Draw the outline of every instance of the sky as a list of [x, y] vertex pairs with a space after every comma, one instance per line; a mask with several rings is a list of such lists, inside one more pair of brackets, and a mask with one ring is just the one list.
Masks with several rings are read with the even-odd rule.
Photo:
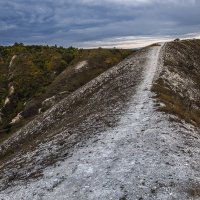
[[106, 47], [135, 48], [159, 41], [167, 41], [178, 37], [183, 38], [200, 38], [200, 0], [0, 0], [0, 45], [11, 45], [16, 42], [21, 42], [25, 44], [42, 44], [55, 45], [67, 47], [72, 46], [81, 48]]

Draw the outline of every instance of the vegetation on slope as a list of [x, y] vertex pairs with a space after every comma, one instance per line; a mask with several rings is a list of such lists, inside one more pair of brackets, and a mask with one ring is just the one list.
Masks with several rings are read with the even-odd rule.
[[[86, 50], [74, 48], [72, 47], [66, 48], [54, 46], [51, 47], [47, 46], [38, 46], [34, 45], [30, 46], [26, 46], [17, 43], [12, 46], [5, 47], [0, 45], [0, 108], [3, 114], [3, 120], [0, 126], [0, 132], [4, 132], [4, 130], [10, 131], [10, 123], [13, 118], [17, 116], [18, 113], [22, 113], [23, 117], [28, 118], [32, 117], [38, 113], [38, 110], [45, 99], [62, 92], [68, 94], [74, 91], [109, 68], [118, 63], [132, 53], [132, 50], [107, 49], [96, 49]], [[88, 61], [87, 68], [77, 71], [73, 70], [76, 64], [84, 60]], [[12, 85], [14, 88], [14, 94], [9, 96], [9, 90]], [[5, 100], [8, 95], [11, 102], [5, 106]], [[9, 69], [10, 62], [14, 56], [16, 56], [12, 63], [12, 65]], [[24, 123], [17, 125], [20, 128]]]
[[153, 91], [157, 94], [157, 98], [161, 100], [165, 105], [165, 107], [162, 107], [161, 110], [170, 113], [174, 114], [178, 116], [186, 121], [191, 123], [200, 125], [200, 75], [199, 77], [200, 69], [200, 58], [199, 54], [200, 50], [200, 40], [182, 40], [184, 41], [171, 42], [167, 44], [165, 48], [164, 61], [164, 67], [159, 78], [153, 87]]

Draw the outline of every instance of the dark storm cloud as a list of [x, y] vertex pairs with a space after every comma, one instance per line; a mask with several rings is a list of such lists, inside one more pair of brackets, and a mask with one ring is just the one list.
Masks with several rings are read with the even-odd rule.
[[0, 3], [0, 44], [11, 44], [15, 42], [23, 42], [29, 44], [33, 43], [44, 44], [55, 44], [67, 46], [71, 45], [80, 46], [88, 45], [96, 42], [112, 40], [113, 38], [117, 38], [131, 36], [147, 36], [158, 37], [169, 35], [173, 36], [200, 32], [200, 5], [199, 1], [191, 0], [167, 0], [163, 1], [159, 0], [77, 0], [66, 0], [10, 0], [12, 1], [2, 0]]

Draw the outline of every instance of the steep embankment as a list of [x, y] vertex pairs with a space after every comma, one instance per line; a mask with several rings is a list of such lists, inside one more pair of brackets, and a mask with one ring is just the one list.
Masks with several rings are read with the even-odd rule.
[[[24, 126], [27, 122], [31, 120], [40, 113], [45, 111], [53, 105], [88, 82], [96, 77], [125, 58], [133, 52], [132, 50], [106, 49], [101, 48], [88, 50], [78, 49], [71, 47], [70, 48], [42, 46], [25, 46], [22, 44], [14, 44], [16, 45], [6, 47], [0, 46], [0, 142], [8, 137], [17, 130]], [[84, 63], [86, 67], [82, 67]]]
[[182, 121], [178, 122], [178, 117], [156, 111], [164, 106], [153, 98], [155, 94], [151, 91], [152, 85], [159, 77], [163, 70], [162, 63], [166, 50], [166, 46], [155, 45], [139, 51], [129, 58], [107, 71], [72, 94], [37, 118], [15, 134], [1, 146], [1, 161], [0, 172], [1, 180], [0, 184], [1, 188], [0, 197], [4, 199], [81, 199], [85, 200], [92, 199], [116, 199], [120, 200], [147, 199], [181, 199], [186, 200], [199, 198], [199, 180], [200, 174], [199, 167], [200, 139], [198, 129]]
[[166, 112], [172, 113], [189, 122], [195, 125], [200, 125], [200, 79], [199, 75], [200, 71], [200, 54], [199, 56], [200, 48], [200, 40], [184, 40], [177, 42], [171, 42], [167, 43], [165, 50], [164, 61], [164, 66], [161, 74], [159, 78], [153, 88], [153, 90], [157, 95], [160, 100], [165, 103], [166, 106], [161, 109]]

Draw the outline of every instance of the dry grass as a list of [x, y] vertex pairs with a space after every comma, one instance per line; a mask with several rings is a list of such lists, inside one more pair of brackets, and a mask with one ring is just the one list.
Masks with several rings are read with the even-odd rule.
[[[165, 68], [167, 67], [170, 72], [181, 75], [183, 80], [186, 78], [190, 78], [195, 84], [195, 89], [199, 91], [200, 95], [200, 80], [199, 74], [200, 70], [200, 60], [199, 56], [200, 46], [200, 40], [193, 40], [191, 41], [182, 41], [178, 43], [176, 42], [172, 42], [168, 44], [166, 50], [164, 58], [164, 64]], [[176, 89], [172, 89], [171, 83], [164, 81], [163, 77], [162, 77], [156, 81], [152, 88], [153, 92], [155, 92], [158, 99], [166, 105], [165, 107], [159, 109], [159, 110], [176, 115], [187, 122], [200, 126], [200, 96], [199, 96], [193, 101], [190, 100], [189, 92], [184, 93], [180, 94]], [[193, 90], [192, 86], [184, 89], [185, 85], [181, 85], [183, 91]]]
[[171, 90], [169, 90], [167, 86], [163, 83], [161, 79], [159, 79], [156, 84], [155, 83], [152, 89], [157, 95], [156, 94], [156, 98], [157, 98], [167, 106], [158, 109], [160, 111], [176, 115], [187, 122], [191, 123], [195, 125], [198, 124], [200, 127], [200, 111], [196, 109], [193, 109], [185, 104], [185, 99], [179, 96], [180, 95], [175, 93]]
[[193, 198], [197, 199], [198, 198], [199, 200], [200, 196], [200, 184], [198, 183], [193, 183], [191, 184], [192, 183], [188, 184], [188, 185], [185, 190], [189, 195], [190, 196]]
[[157, 43], [155, 43], [148, 46], [152, 47], [157, 46], [161, 46], [161, 44]]

